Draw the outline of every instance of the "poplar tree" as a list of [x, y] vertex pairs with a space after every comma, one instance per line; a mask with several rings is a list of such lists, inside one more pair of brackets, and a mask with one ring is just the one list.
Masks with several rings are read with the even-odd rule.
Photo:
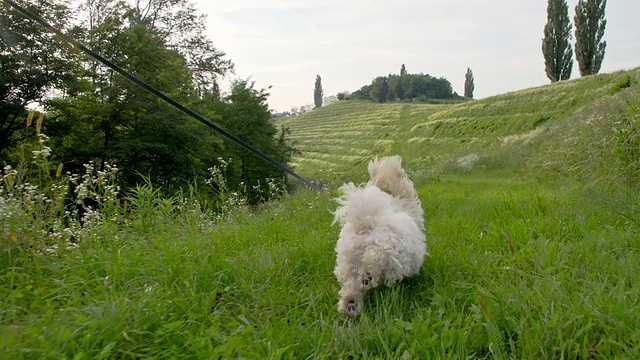
[[603, 39], [606, 23], [605, 14], [606, 0], [579, 0], [576, 6], [574, 19], [576, 40], [575, 50], [580, 72], [582, 76], [597, 74], [600, 70], [605, 53], [606, 43]]
[[315, 83], [314, 96], [315, 109], [316, 108], [320, 108], [323, 104], [323, 93], [320, 75], [317, 75]]
[[542, 50], [545, 61], [545, 71], [548, 78], [553, 82], [570, 79], [573, 65], [573, 51], [570, 41], [572, 37], [571, 31], [572, 27], [570, 21], [568, 10], [568, 3], [564, 0], [548, 0], [547, 13], [547, 22], [544, 28], [544, 37], [542, 41]]
[[402, 64], [401, 67], [399, 77], [393, 81], [390, 76], [389, 81], [390, 90], [393, 88], [394, 96], [399, 99], [404, 99], [406, 91], [408, 79], [408, 75], [405, 64]]
[[407, 74], [407, 72], [405, 64], [403, 64], [401, 65], [400, 76], [406, 76]]
[[469, 98], [473, 98], [473, 94], [475, 87], [474, 82], [474, 78], [472, 70], [468, 67], [465, 75], [464, 94], [464, 96]]

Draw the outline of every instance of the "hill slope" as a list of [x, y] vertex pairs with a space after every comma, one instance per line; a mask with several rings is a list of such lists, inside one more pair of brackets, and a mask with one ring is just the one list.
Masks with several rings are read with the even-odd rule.
[[[596, 102], [611, 97], [610, 89], [628, 77], [636, 79], [640, 77], [640, 67], [633, 70], [593, 76], [556, 83], [460, 104], [443, 105], [393, 103], [380, 104], [364, 101], [340, 101], [304, 114], [278, 121], [292, 130], [292, 137], [301, 153], [294, 160], [294, 166], [303, 175], [313, 178], [329, 178], [349, 174], [351, 169], [373, 157], [394, 154], [401, 154], [410, 167], [437, 173], [452, 168], [469, 169], [478, 164], [485, 167], [505, 160], [514, 153], [540, 153], [540, 148], [523, 149], [522, 145], [539, 145], [560, 132], [570, 130], [560, 125]], [[525, 160], [519, 157], [516, 162]]]

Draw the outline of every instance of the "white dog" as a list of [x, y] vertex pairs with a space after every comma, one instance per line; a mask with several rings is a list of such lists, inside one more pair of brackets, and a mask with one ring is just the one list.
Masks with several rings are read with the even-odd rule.
[[341, 286], [337, 308], [340, 313], [356, 318], [363, 310], [363, 299], [366, 292], [382, 283], [389, 286], [404, 278], [418, 273], [427, 254], [425, 241], [423, 212], [420, 201], [411, 182], [402, 168], [400, 156], [393, 156], [369, 162], [368, 169], [371, 178], [368, 183], [362, 186], [356, 186], [352, 182], [342, 186], [343, 196], [336, 199], [340, 206], [336, 209], [334, 223], [339, 222], [342, 227], [336, 247], [337, 259], [334, 273]]

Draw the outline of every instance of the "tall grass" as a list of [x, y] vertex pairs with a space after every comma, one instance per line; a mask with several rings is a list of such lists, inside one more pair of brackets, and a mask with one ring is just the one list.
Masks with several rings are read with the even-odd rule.
[[0, 346], [5, 356], [66, 358], [133, 357], [197, 358], [204, 357], [311, 358], [379, 357], [384, 358], [503, 357], [538, 358], [637, 357], [640, 353], [639, 260], [640, 200], [635, 193], [582, 190], [577, 183], [476, 177], [440, 177], [419, 188], [425, 211], [430, 256], [420, 274], [391, 288], [379, 288], [367, 297], [363, 315], [357, 322], [339, 316], [335, 310], [338, 286], [332, 275], [337, 227], [330, 227], [332, 203], [326, 196], [304, 191], [256, 212], [238, 207], [223, 220], [203, 224], [201, 214], [187, 211], [168, 213], [161, 208], [150, 210], [155, 226], [139, 228], [143, 215], [132, 218], [130, 225], [104, 229], [98, 235], [102, 241], [86, 242], [78, 248], [52, 254], [32, 252], [22, 249], [2, 252]]
[[92, 238], [100, 227], [117, 217], [119, 210], [117, 196], [120, 188], [114, 183], [118, 168], [107, 163], [103, 170], [99, 170], [94, 163], [86, 164], [82, 174], [63, 173], [62, 164], [53, 167], [48, 158], [51, 149], [47, 146], [47, 136], [39, 133], [37, 141], [34, 145], [23, 145], [25, 156], [18, 166], [6, 165], [1, 173], [0, 184], [0, 231], [9, 246], [27, 247], [39, 251], [52, 251], [60, 246], [76, 246], [86, 238]]
[[[151, 182], [144, 183], [121, 198], [109, 196], [112, 175], [88, 168], [84, 174], [55, 176], [56, 165], [46, 163], [45, 141], [27, 150], [28, 164], [3, 170], [0, 210], [0, 358], [288, 358], [498, 358], [539, 359], [640, 358], [640, 196], [631, 181], [635, 162], [621, 155], [633, 150], [636, 90], [633, 85], [608, 93], [618, 75], [563, 84], [582, 94], [594, 91], [605, 95], [555, 119], [552, 108], [530, 116], [529, 130], [515, 133], [497, 125], [492, 136], [483, 130], [478, 133], [408, 142], [419, 130], [411, 130], [443, 109], [435, 105], [386, 104], [383, 109], [397, 111], [388, 121], [388, 136], [371, 127], [371, 137], [348, 146], [363, 146], [359, 157], [349, 158], [338, 137], [323, 137], [324, 130], [317, 130], [318, 153], [343, 173], [326, 175], [322, 183], [331, 192], [345, 177], [358, 182], [366, 178], [366, 160], [379, 149], [365, 146], [377, 142], [386, 151], [401, 153], [424, 207], [429, 256], [420, 274], [389, 288], [377, 288], [366, 296], [363, 314], [357, 321], [339, 316], [336, 309], [338, 286], [332, 273], [335, 262], [334, 246], [340, 229], [331, 225], [334, 204], [329, 196], [302, 189], [259, 207], [250, 207], [234, 194], [224, 194], [225, 203], [209, 204], [194, 188], [167, 198]], [[88, 217], [65, 212], [69, 205], [55, 195], [66, 191], [76, 201], [89, 193], [102, 206], [90, 208], [76, 202]], [[224, 193], [224, 177], [214, 168], [208, 185]], [[349, 102], [325, 109], [328, 121], [340, 122], [327, 114], [337, 110], [351, 114]], [[365, 113], [378, 105], [351, 103]], [[62, 186], [76, 180], [75, 192]], [[470, 122], [461, 121], [456, 129], [468, 129]], [[61, 237], [52, 236], [67, 228], [72, 230]]]
[[529, 144], [519, 150], [526, 148], [535, 155], [529, 157], [530, 161], [526, 169], [535, 173], [550, 175], [570, 176], [590, 184], [597, 184], [601, 186], [625, 186], [637, 189], [640, 181], [640, 87], [632, 86], [613, 95], [609, 95], [594, 101], [563, 122], [555, 124], [547, 130], [547, 135], [539, 140], [537, 144]]

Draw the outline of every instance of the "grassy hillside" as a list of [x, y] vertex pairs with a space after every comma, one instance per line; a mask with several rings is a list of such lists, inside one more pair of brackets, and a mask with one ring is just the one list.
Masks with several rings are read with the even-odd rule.
[[[505, 167], [503, 162], [517, 153], [529, 155], [547, 151], [543, 148], [529, 146], [546, 142], [550, 138], [567, 129], [561, 126], [585, 109], [592, 111], [593, 105], [615, 96], [609, 94], [611, 88], [627, 77], [637, 79], [640, 75], [640, 68], [631, 70], [576, 79], [453, 105], [405, 104], [379, 104], [363, 101], [341, 101], [301, 115], [281, 120], [277, 123], [289, 127], [301, 153], [295, 160], [294, 166], [301, 174], [314, 178], [353, 173], [349, 170], [362, 164], [372, 157], [393, 154], [401, 154], [411, 169], [422, 169], [434, 173], [453, 167], [459, 167], [463, 170], [479, 166]], [[510, 161], [521, 161], [536, 160], [525, 156]], [[569, 121], [573, 125], [583, 126], [578, 123]]]
[[338, 315], [336, 308], [338, 285], [333, 275], [338, 227], [330, 225], [335, 204], [329, 196], [304, 189], [256, 209], [244, 206], [236, 194], [227, 194], [224, 214], [211, 214], [197, 197], [187, 191], [172, 198], [162, 198], [152, 184], [142, 185], [123, 199], [115, 198], [108, 175], [81, 177], [101, 205], [99, 212], [90, 212], [81, 227], [67, 228], [58, 220], [54, 206], [63, 181], [46, 189], [24, 183], [17, 170], [5, 168], [0, 181], [0, 359], [212, 358], [319, 359], [510, 359], [640, 359], [640, 199], [637, 184], [640, 155], [640, 89], [637, 84], [623, 85], [627, 76], [638, 81], [640, 69], [539, 87], [458, 105], [380, 104], [365, 102], [341, 102], [280, 122], [291, 127], [303, 154], [296, 159], [301, 174], [327, 180], [334, 196], [335, 185], [346, 179], [359, 181], [366, 177], [366, 162], [375, 155], [403, 154], [423, 205], [429, 256], [419, 274], [390, 288], [380, 287], [366, 295], [363, 315], [355, 321]]

